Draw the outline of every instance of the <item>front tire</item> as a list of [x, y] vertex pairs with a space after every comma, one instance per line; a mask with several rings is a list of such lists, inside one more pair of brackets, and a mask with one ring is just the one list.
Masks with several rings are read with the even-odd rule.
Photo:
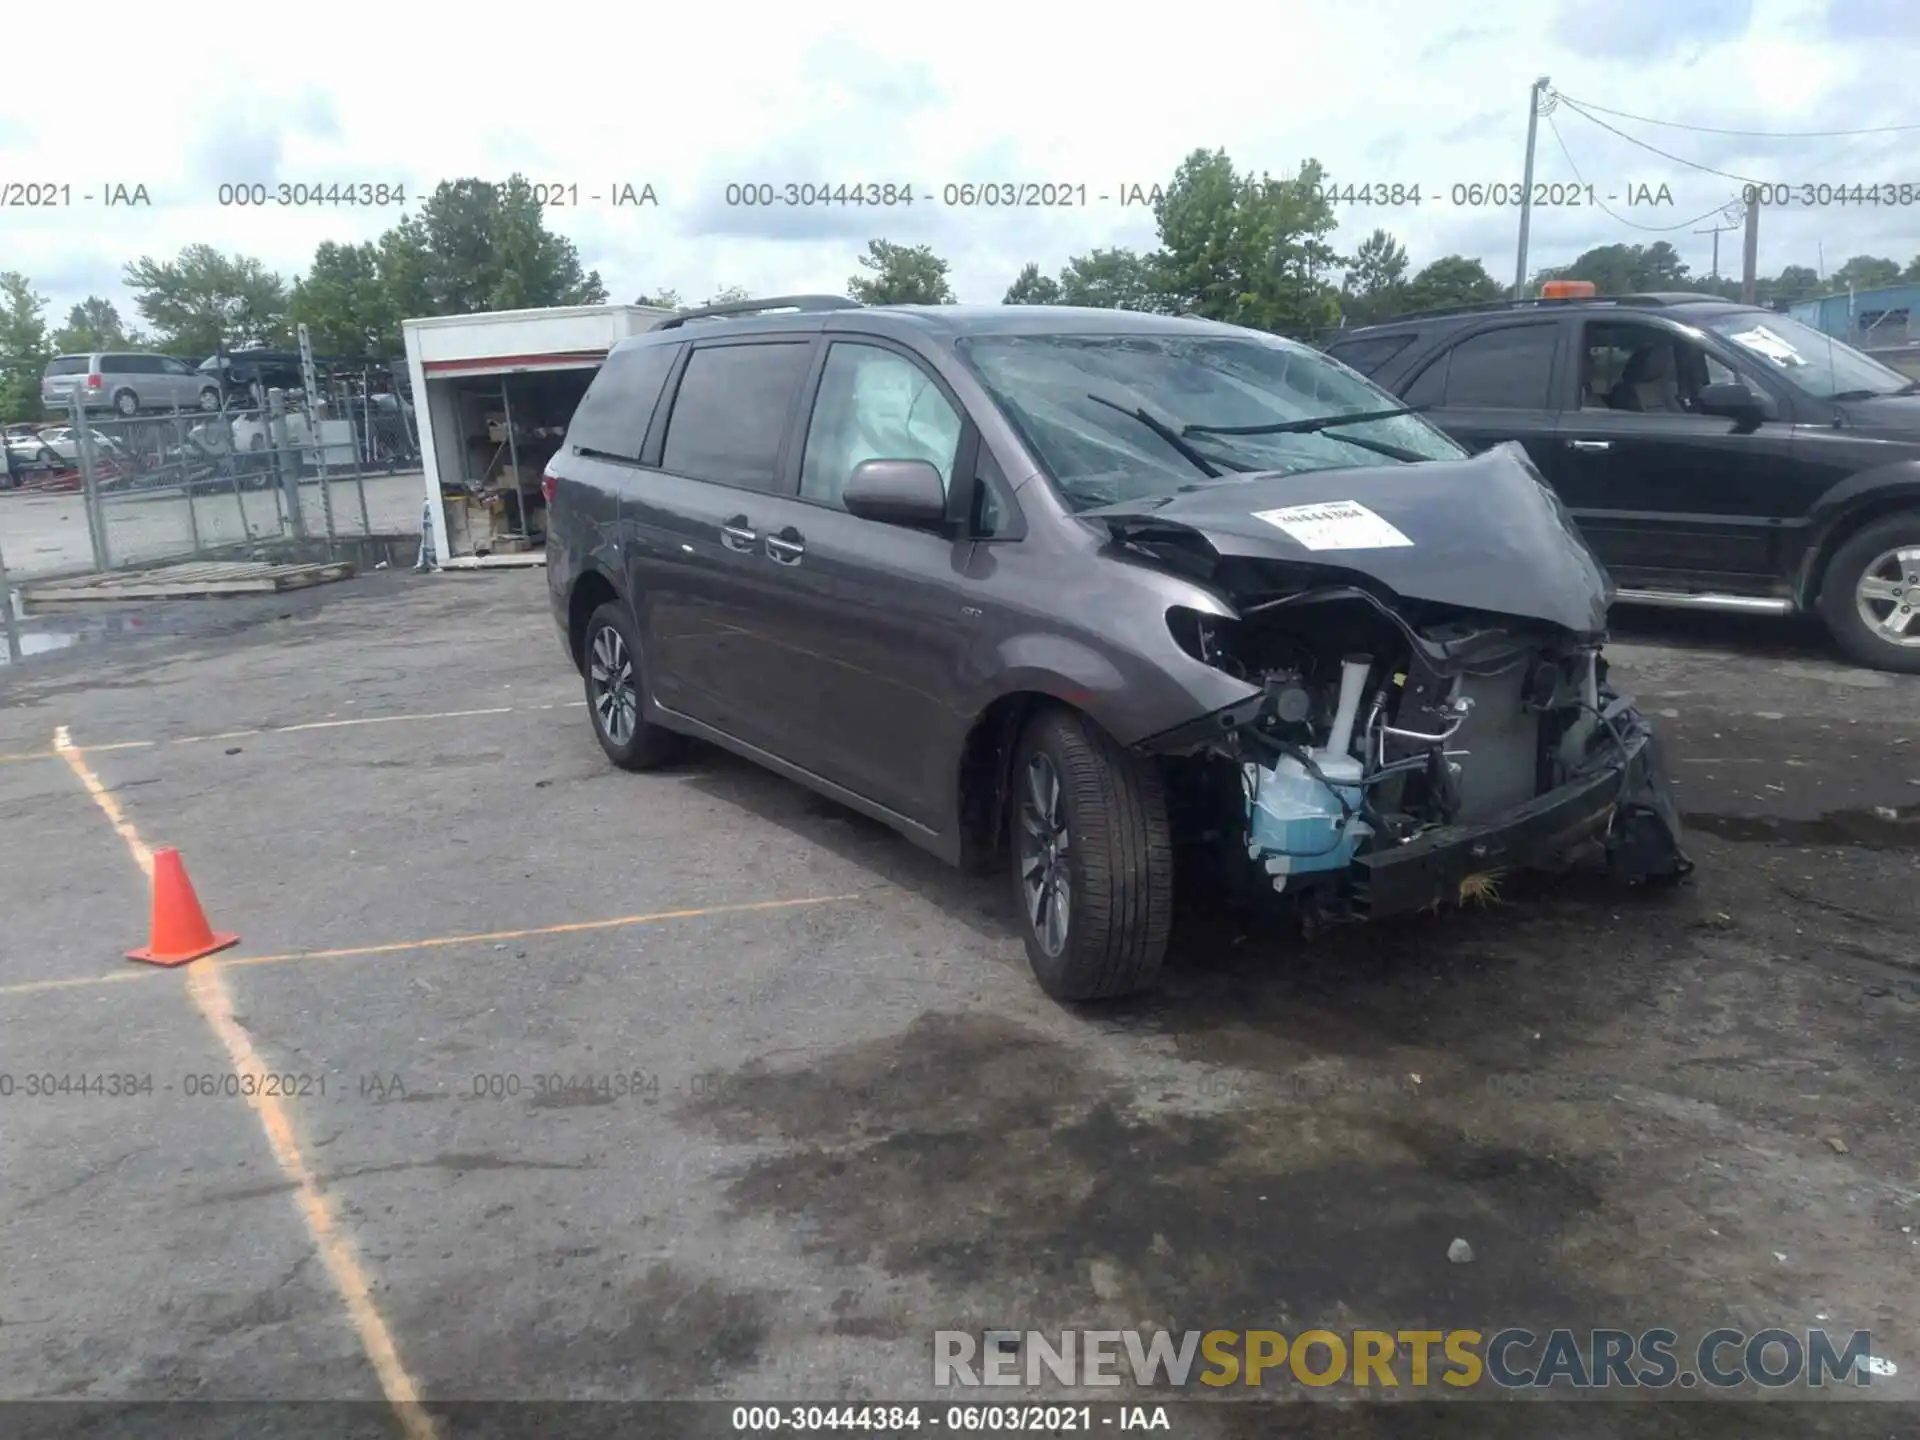
[[1012, 883], [1031, 969], [1046, 994], [1061, 1002], [1115, 998], [1151, 987], [1162, 967], [1172, 923], [1173, 859], [1162, 777], [1155, 765], [1125, 750], [1084, 718], [1067, 710], [1048, 710], [1030, 722], [1015, 752], [1009, 809]]
[[640, 771], [656, 768], [679, 758], [684, 748], [683, 737], [645, 720], [640, 655], [624, 605], [610, 601], [594, 611], [587, 626], [582, 665], [588, 708], [596, 737], [609, 759], [621, 769]]
[[1899, 513], [1866, 526], [1841, 546], [1828, 563], [1817, 604], [1822, 618], [1837, 644], [1855, 661], [1880, 670], [1920, 675], [1920, 513]]

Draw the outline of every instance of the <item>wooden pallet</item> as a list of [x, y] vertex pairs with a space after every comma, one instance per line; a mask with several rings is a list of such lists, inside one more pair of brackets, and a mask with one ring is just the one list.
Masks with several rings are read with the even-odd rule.
[[186, 599], [238, 595], [271, 594], [349, 578], [356, 567], [349, 561], [296, 564], [273, 564], [253, 562], [208, 562], [173, 565], [138, 571], [105, 573], [21, 586], [23, 601], [30, 606], [119, 602], [131, 600]]

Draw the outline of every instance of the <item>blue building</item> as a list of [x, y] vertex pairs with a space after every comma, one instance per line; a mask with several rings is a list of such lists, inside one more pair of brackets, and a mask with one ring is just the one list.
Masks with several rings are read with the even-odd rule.
[[1905, 283], [1892, 286], [1837, 294], [1792, 304], [1787, 311], [1794, 319], [1859, 348], [1869, 350], [1893, 349], [1920, 342], [1920, 325], [1915, 325], [1911, 317], [1920, 309], [1920, 283]]

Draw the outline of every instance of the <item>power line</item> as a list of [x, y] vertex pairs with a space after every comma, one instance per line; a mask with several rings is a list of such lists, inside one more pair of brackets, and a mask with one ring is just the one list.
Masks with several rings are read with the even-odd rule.
[[[1630, 228], [1650, 233], [1668, 233], [1687, 228], [1711, 217], [1725, 212], [1730, 202], [1722, 202], [1703, 214], [1673, 225], [1651, 226], [1627, 219], [1598, 198], [1596, 191], [1594, 204], [1618, 222]], [[1564, 158], [1580, 184], [1587, 185], [1551, 115], [1545, 117]]]
[[1736, 180], [1746, 185], [1759, 185], [1765, 183], [1746, 176], [1739, 175], [1689, 160], [1661, 149], [1624, 132], [1591, 114], [1567, 97], [1561, 95], [1556, 97], [1567, 104], [1568, 108], [1604, 129], [1632, 144], [1680, 165], [1724, 178]]
[[1557, 96], [1575, 109], [1582, 107], [1636, 122], [1708, 134], [1757, 139], [1794, 139], [1852, 137], [1920, 130], [1920, 123], [1915, 123], [1857, 129], [1795, 132], [1773, 132], [1732, 129], [1663, 120], [1642, 116], [1562, 95]]

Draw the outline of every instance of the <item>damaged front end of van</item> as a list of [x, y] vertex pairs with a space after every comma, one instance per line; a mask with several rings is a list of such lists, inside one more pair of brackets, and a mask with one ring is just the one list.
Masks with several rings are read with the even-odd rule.
[[1366, 919], [1490, 898], [1508, 872], [1602, 866], [1627, 883], [1673, 883], [1691, 872], [1652, 726], [1610, 682], [1603, 650], [1611, 588], [1604, 573], [1522, 451], [1508, 445], [1459, 462], [1293, 476], [1235, 476], [1233, 482], [1082, 514], [1108, 531], [1121, 557], [1177, 572], [1223, 602], [1212, 609], [1173, 607], [1166, 622], [1184, 654], [1244, 683], [1244, 697], [1138, 743], [1163, 762], [1178, 831], [1217, 846], [1229, 872], [1298, 902], [1312, 918]]

